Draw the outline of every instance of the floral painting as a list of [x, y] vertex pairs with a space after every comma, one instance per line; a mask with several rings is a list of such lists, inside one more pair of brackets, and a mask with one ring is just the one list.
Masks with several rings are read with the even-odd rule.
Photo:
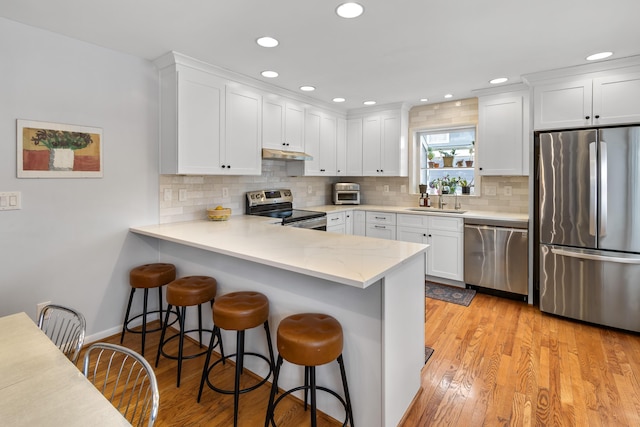
[[22, 178], [67, 178], [102, 177], [103, 171], [102, 146], [102, 129], [83, 126], [21, 120], [17, 120], [17, 177]]

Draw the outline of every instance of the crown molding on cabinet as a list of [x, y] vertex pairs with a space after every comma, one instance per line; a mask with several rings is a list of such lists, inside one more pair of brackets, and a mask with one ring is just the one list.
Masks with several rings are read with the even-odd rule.
[[523, 75], [522, 78], [525, 84], [532, 86], [537, 83], [550, 80], [580, 76], [594, 78], [606, 74], [611, 74], [612, 71], [618, 74], [623, 74], [638, 71], [640, 71], [640, 55], [622, 58], [577, 65], [576, 66], [538, 72]]

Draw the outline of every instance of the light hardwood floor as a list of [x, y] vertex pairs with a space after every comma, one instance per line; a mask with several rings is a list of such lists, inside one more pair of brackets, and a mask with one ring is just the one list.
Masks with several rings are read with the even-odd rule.
[[[640, 335], [588, 325], [541, 313], [538, 309], [519, 302], [478, 293], [469, 307], [462, 306], [426, 298], [425, 344], [435, 350], [422, 372], [422, 388], [400, 426], [640, 426]], [[161, 403], [157, 426], [214, 426], [226, 427], [232, 425], [233, 396], [222, 396], [205, 387], [201, 404], [195, 403], [204, 358], [184, 362], [181, 388], [175, 386], [176, 362], [162, 358], [156, 372], [161, 392]], [[262, 426], [270, 388], [264, 387], [241, 396], [240, 426]], [[310, 425], [300, 402], [290, 398], [283, 406], [277, 420], [279, 427]], [[146, 356], [153, 366], [159, 333], [148, 335]], [[140, 352], [139, 335], [127, 334], [124, 345]], [[323, 416], [318, 426], [335, 426], [342, 424]], [[232, 368], [226, 371], [220, 381], [232, 384]], [[104, 340], [119, 344], [119, 335]]]

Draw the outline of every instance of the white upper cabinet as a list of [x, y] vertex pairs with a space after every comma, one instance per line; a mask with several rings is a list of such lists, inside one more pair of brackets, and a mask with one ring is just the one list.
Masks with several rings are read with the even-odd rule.
[[336, 175], [341, 176], [347, 176], [347, 162], [348, 164], [347, 155], [347, 123], [346, 119], [341, 118], [337, 118], [337, 131], [336, 154], [336, 166], [337, 168]]
[[159, 59], [161, 90], [161, 151], [160, 174], [196, 174], [261, 175], [261, 130], [262, 98], [257, 93], [207, 71], [202, 67], [173, 62], [174, 58], [169, 56]]
[[221, 147], [221, 167], [225, 173], [235, 175], [261, 175], [262, 119], [262, 98], [260, 94], [237, 85], [226, 87], [226, 134], [225, 143]]
[[304, 151], [304, 107], [296, 103], [281, 97], [269, 95], [263, 96], [262, 143], [262, 147], [292, 151]]
[[346, 176], [363, 176], [363, 120], [359, 118], [357, 119], [347, 119], [346, 152]]
[[534, 86], [534, 128], [538, 130], [634, 123], [640, 122], [640, 73], [630, 73], [622, 75], [616, 75], [543, 84]]
[[480, 175], [528, 175], [529, 151], [529, 145], [528, 92], [523, 92], [481, 97], [479, 99], [479, 117], [477, 149], [477, 166]]
[[[307, 109], [305, 112], [304, 135], [305, 146], [303, 150], [314, 158], [303, 162], [288, 162], [287, 167], [289, 172], [295, 174], [303, 174], [306, 176], [337, 176], [337, 125], [338, 117], [321, 111]], [[299, 171], [300, 165], [304, 165], [304, 171]]]
[[408, 171], [407, 142], [406, 134], [408, 130], [408, 112], [404, 109], [397, 109], [369, 115], [362, 118], [362, 160], [364, 176], [407, 176]]

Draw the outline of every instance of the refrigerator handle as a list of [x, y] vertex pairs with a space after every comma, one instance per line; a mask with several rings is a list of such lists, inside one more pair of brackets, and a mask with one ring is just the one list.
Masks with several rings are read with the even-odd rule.
[[599, 214], [600, 222], [599, 237], [604, 237], [607, 233], [607, 197], [608, 185], [607, 178], [608, 180], [607, 171], [607, 143], [601, 140], [600, 145], [600, 201], [599, 205], [600, 209]]
[[599, 261], [620, 263], [627, 264], [633, 264], [637, 265], [640, 264], [640, 257], [636, 256], [621, 257], [613, 256], [601, 255], [579, 251], [574, 251], [570, 249], [552, 248], [551, 251], [552, 253], [557, 255], [571, 257], [579, 259]]
[[597, 149], [596, 142], [591, 142], [589, 145], [589, 165], [590, 179], [589, 212], [589, 235], [596, 236], [596, 223], [597, 189]]

